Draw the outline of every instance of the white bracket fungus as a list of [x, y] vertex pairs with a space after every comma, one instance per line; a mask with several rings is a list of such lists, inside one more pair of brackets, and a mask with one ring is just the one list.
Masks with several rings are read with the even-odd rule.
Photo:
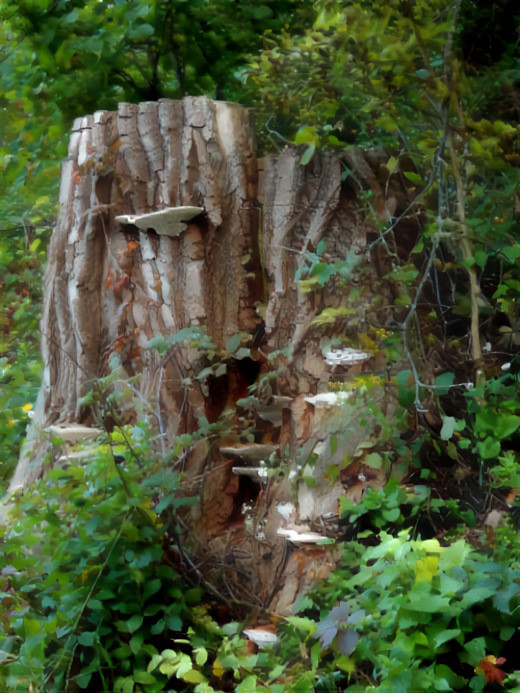
[[75, 444], [87, 438], [96, 438], [102, 434], [100, 429], [89, 427], [79, 424], [58, 424], [49, 426], [47, 430], [50, 434], [52, 438], [60, 438], [65, 442], [71, 444]]
[[354, 394], [354, 392], [339, 391], [337, 392], [330, 392], [322, 393], [312, 396], [306, 396], [304, 400], [317, 408], [324, 408], [338, 406], [348, 401]]
[[332, 366], [342, 365], [349, 366], [356, 364], [358, 364], [371, 359], [373, 355], [369, 353], [361, 351], [348, 347], [340, 349], [334, 350], [325, 354], [325, 362]]
[[287, 538], [287, 540], [295, 544], [318, 544], [322, 540], [326, 538], [325, 536], [311, 531], [304, 531], [300, 532], [296, 530], [292, 529], [279, 528], [277, 531], [277, 535], [282, 536]]
[[238, 400], [237, 405], [249, 411], [253, 410], [256, 411], [260, 418], [269, 422], [276, 426], [281, 426], [283, 420], [282, 415], [283, 409], [289, 408], [293, 400], [291, 397], [271, 395], [268, 403], [261, 402], [257, 397], [249, 396]]
[[270, 455], [277, 450], [277, 446], [266, 444], [253, 444], [239, 445], [235, 447], [228, 446], [220, 447], [220, 451], [223, 455], [238, 458], [247, 463], [252, 463], [264, 461], [269, 459]]
[[265, 467], [240, 467], [236, 466], [232, 468], [232, 473], [239, 476], [247, 476], [254, 481], [265, 481], [268, 476], [268, 469]]
[[140, 215], [121, 215], [115, 217], [115, 221], [121, 224], [132, 224], [143, 230], [151, 228], [159, 234], [174, 237], [179, 236], [186, 228], [185, 223], [202, 213], [204, 209], [200, 207], [186, 206], [179, 207], [170, 207], [162, 210]]

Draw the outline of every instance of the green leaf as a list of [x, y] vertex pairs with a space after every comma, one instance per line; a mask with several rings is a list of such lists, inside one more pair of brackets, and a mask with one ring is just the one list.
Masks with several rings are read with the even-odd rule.
[[143, 684], [153, 684], [157, 682], [157, 679], [151, 674], [143, 670], [134, 670], [133, 674], [133, 678], [136, 683]]
[[179, 676], [184, 680], [189, 683], [205, 683], [209, 680], [199, 671], [194, 669], [192, 669]]
[[397, 521], [401, 514], [399, 508], [393, 508], [391, 509], [383, 509], [382, 512], [383, 518], [389, 522], [393, 522]]
[[500, 629], [500, 633], [499, 636], [501, 640], [505, 641], [509, 641], [516, 631], [515, 627], [509, 626], [504, 626]]
[[133, 693], [134, 689], [134, 679], [131, 677], [118, 677], [115, 682], [114, 689], [121, 693]]
[[443, 420], [443, 424], [440, 432], [440, 436], [443, 441], [447, 441], [452, 437], [457, 425], [457, 421], [454, 417], [446, 416]]
[[228, 339], [226, 343], [226, 348], [230, 353], [234, 353], [240, 346], [241, 342], [241, 337], [240, 333], [236, 333]]
[[486, 599], [495, 594], [495, 589], [484, 587], [475, 587], [466, 592], [463, 596], [460, 602], [460, 606], [464, 609], [469, 607], [476, 603], [485, 601]]
[[195, 659], [197, 665], [199, 666], [203, 666], [206, 662], [208, 658], [208, 651], [203, 647], [201, 646], [194, 649]]
[[150, 349], [156, 349], [160, 355], [164, 355], [168, 349], [168, 346], [165, 339], [163, 335], [157, 335], [149, 340], [146, 346]]
[[321, 239], [316, 247], [316, 255], [321, 256], [325, 251], [327, 247], [327, 241], [326, 239]]
[[483, 441], [477, 442], [477, 449], [480, 455], [484, 459], [493, 459], [497, 457], [500, 453], [501, 449], [501, 445], [500, 441], [492, 437], [488, 437]]
[[396, 376], [396, 380], [397, 384], [401, 386], [405, 386], [407, 383], [411, 375], [411, 370], [407, 369], [399, 372]]
[[23, 620], [26, 635], [29, 637], [33, 636], [40, 632], [41, 628], [40, 622], [32, 618], [26, 617]]
[[453, 384], [455, 378], [455, 374], [451, 372], [446, 372], [436, 377], [435, 382], [436, 394], [440, 395], [444, 395], [448, 393], [449, 389]]
[[520, 585], [513, 582], [498, 591], [493, 597], [493, 605], [501, 612], [507, 614], [511, 613], [510, 606], [510, 602], [512, 598], [520, 593]]
[[313, 633], [316, 629], [316, 624], [311, 619], [303, 617], [293, 616], [288, 616], [285, 620], [297, 630], [304, 633]]
[[316, 147], [319, 143], [319, 137], [315, 126], [310, 126], [306, 125], [301, 127], [300, 127], [298, 131], [295, 136], [294, 141], [296, 145], [305, 144], [310, 145]]
[[491, 407], [487, 407], [476, 413], [474, 432], [481, 437], [485, 434], [492, 434], [492, 436], [501, 440], [508, 437], [520, 427], [520, 416], [508, 413], [507, 411], [496, 412]]
[[441, 612], [447, 614], [451, 613], [451, 609], [449, 599], [436, 594], [431, 594], [427, 592], [420, 592], [411, 592], [409, 596], [409, 603], [407, 604], [407, 608], [414, 611], [429, 613]]
[[256, 693], [258, 689], [257, 688], [257, 682], [258, 680], [256, 676], [250, 675], [251, 676], [246, 676], [236, 689], [237, 693]]
[[[466, 560], [471, 551], [471, 549], [462, 538], [461, 540], [451, 543], [448, 547], [444, 548], [440, 555], [439, 564], [439, 569], [442, 571], [446, 571], [452, 568], [462, 566]], [[459, 583], [462, 585], [465, 583]]]
[[156, 578], [146, 583], [144, 587], [143, 594], [143, 601], [145, 601], [154, 594], [161, 588], [162, 582], [160, 579]]
[[130, 639], [129, 646], [133, 654], [137, 655], [141, 652], [144, 640], [144, 636], [143, 632], [138, 632]]
[[302, 165], [306, 165], [309, 163], [313, 156], [316, 148], [314, 144], [311, 144], [305, 151], [302, 155], [300, 160], [300, 164]]
[[186, 673], [192, 670], [193, 666], [192, 660], [189, 656], [185, 654], [180, 654], [180, 661], [178, 665], [176, 674], [177, 678], [183, 678]]
[[431, 583], [434, 577], [438, 572], [439, 559], [438, 556], [422, 556], [416, 563], [413, 569], [416, 576], [416, 582], [427, 582]]
[[415, 172], [405, 171], [404, 176], [414, 184], [418, 185], [423, 183], [423, 180], [421, 176]]
[[486, 643], [484, 637], [478, 637], [469, 641], [464, 644], [464, 648], [467, 653], [466, 658], [462, 661], [467, 661], [471, 666], [476, 667], [482, 660], [486, 654]]
[[117, 621], [115, 625], [119, 630], [124, 632], [131, 633], [135, 632], [139, 628], [140, 628], [143, 622], [143, 616], [139, 614], [135, 614], [126, 621]]
[[92, 647], [97, 638], [97, 634], [96, 630], [91, 632], [84, 632], [77, 636], [77, 642], [81, 645], [88, 647]]
[[392, 174], [396, 171], [399, 163], [399, 161], [396, 157], [392, 156], [391, 156], [387, 162], [386, 167], [391, 175]]
[[457, 628], [453, 629], [444, 629], [440, 632], [434, 637], [434, 642], [436, 649], [442, 645], [452, 639], [457, 638], [461, 634], [461, 630]]
[[375, 469], [381, 469], [383, 464], [383, 459], [379, 453], [373, 452], [366, 456], [365, 461], [364, 459], [365, 464]]

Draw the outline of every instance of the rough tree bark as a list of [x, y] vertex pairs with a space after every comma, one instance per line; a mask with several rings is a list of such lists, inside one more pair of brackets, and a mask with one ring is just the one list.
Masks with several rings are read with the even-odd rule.
[[[335, 335], [354, 348], [371, 306], [384, 295], [375, 270], [365, 268], [365, 282], [354, 285], [358, 305], [352, 316], [353, 288], [336, 279], [317, 283], [313, 291], [304, 293], [294, 281], [296, 273], [308, 278], [308, 254], [324, 241], [323, 263], [346, 259], [348, 251], [365, 246], [368, 232], [355, 187], [371, 188], [375, 208], [388, 213], [398, 204], [385, 189], [388, 173], [377, 156], [358, 151], [343, 160], [332, 154], [316, 154], [306, 167], [294, 148], [257, 160], [249, 113], [240, 106], [189, 96], [181, 101], [120, 105], [117, 112], [101, 112], [76, 120], [62, 174], [59, 217], [50, 244], [44, 291], [42, 342], [45, 371], [31, 431], [10, 488], [23, 487], [43, 474], [42, 458], [57, 430], [74, 439], [79, 423], [90, 430], [100, 425], [90, 408], [80, 406], [80, 400], [107, 371], [112, 354], [120, 357], [125, 380], [140, 373], [139, 397], [150, 409], [125, 413], [128, 422], [155, 412], [149, 419], [162, 435], [162, 445], [169, 450], [176, 435], [196, 431], [203, 416], [211, 423], [226, 415], [229, 424], [219, 440], [198, 442], [184, 460], [187, 493], [199, 494], [200, 502], [186, 519], [185, 544], [207, 579], [232, 601], [285, 613], [299, 593], [334, 565], [334, 552], [315, 544], [318, 535], [336, 532], [337, 500], [348, 485], [376, 483], [382, 473], [369, 469], [364, 475], [362, 454], [347, 475], [333, 483], [326, 477], [329, 465], [343, 462], [370, 435], [356, 418], [356, 408], [345, 405], [336, 421], [311, 396], [330, 391], [330, 380], [345, 380], [364, 367], [382, 369], [370, 353], [355, 359], [356, 366], [332, 365], [323, 357]], [[204, 211], [186, 224], [175, 238], [116, 219], [179, 206], [201, 207]], [[207, 370], [212, 362], [207, 350], [182, 341], [162, 355], [148, 344], [153, 337], [173, 335], [194, 325], [204, 329], [226, 364], [226, 372]], [[266, 480], [260, 467], [269, 458], [288, 473]], [[289, 477], [315, 477], [313, 488]], [[239, 332], [242, 346], [228, 346]], [[254, 441], [241, 435], [248, 424]], [[354, 175], [343, 181], [346, 165]]]

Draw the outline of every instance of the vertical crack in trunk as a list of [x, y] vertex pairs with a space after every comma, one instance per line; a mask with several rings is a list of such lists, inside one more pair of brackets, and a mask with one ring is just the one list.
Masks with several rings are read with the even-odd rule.
[[[350, 293], [345, 284], [317, 283], [313, 292], [304, 293], [295, 281], [295, 275], [308, 276], [308, 255], [324, 240], [329, 261], [343, 260], [348, 250], [365, 245], [366, 228], [360, 218], [355, 194], [342, 184], [340, 160], [331, 153], [316, 154], [308, 166], [301, 166], [296, 149], [258, 160], [248, 112], [237, 105], [190, 96], [180, 101], [162, 100], [158, 103], [120, 104], [117, 114], [102, 111], [74, 122], [67, 159], [63, 167], [58, 220], [50, 243], [42, 319], [44, 374], [33, 426], [10, 487], [25, 485], [41, 475], [46, 439], [37, 433], [51, 424], [95, 423], [89, 408], [80, 408], [80, 399], [107, 370], [110, 357], [119, 356], [126, 379], [139, 372], [141, 400], [149, 402], [166, 450], [177, 434], [196, 431], [201, 416], [214, 423], [229, 410], [227, 433], [220, 440], [196, 444], [186, 461], [187, 488], [200, 494], [200, 506], [186, 518], [186, 545], [204, 568], [204, 574], [235, 602], [286, 613], [297, 595], [334, 566], [334, 555], [328, 548], [297, 542], [294, 528], [291, 543], [277, 532], [282, 527], [297, 527], [301, 517], [309, 523], [336, 514], [341, 485], [326, 479], [328, 428], [323, 415], [304, 399], [308, 395], [326, 391], [332, 373], [322, 354], [332, 336], [345, 337], [345, 324], [332, 323], [329, 333], [316, 330], [313, 320], [326, 309], [346, 308]], [[236, 350], [225, 358], [226, 370], [197, 380], [197, 375], [211, 364], [205, 351], [182, 342], [162, 357], [147, 345], [154, 336], [167, 337], [196, 326], [204, 330], [221, 353], [235, 334], [243, 332], [248, 355]], [[203, 207], [205, 214], [189, 222], [179, 236], [173, 238], [113, 220], [120, 215], [139, 215], [175, 206]], [[310, 493], [303, 481], [299, 485], [300, 509], [294, 508], [291, 475], [314, 475], [321, 485]], [[338, 463], [364, 437], [360, 428], [336, 455]], [[266, 464], [271, 456], [287, 473], [280, 478], [267, 476]], [[247, 440], [240, 433], [247, 425], [253, 437]], [[315, 467], [308, 467], [309, 456], [314, 455]]]

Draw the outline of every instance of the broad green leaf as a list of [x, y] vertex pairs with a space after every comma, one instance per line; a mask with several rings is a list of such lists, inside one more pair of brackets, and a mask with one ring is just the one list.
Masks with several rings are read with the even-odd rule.
[[189, 683], [205, 683], [209, 680], [199, 671], [194, 669], [191, 669], [180, 676], [183, 680]]
[[480, 603], [490, 597], [494, 595], [496, 590], [492, 588], [482, 587], [476, 587], [469, 590], [463, 595], [461, 600], [460, 605], [463, 609], [472, 606], [473, 604]]
[[313, 156], [315, 152], [316, 147], [314, 144], [310, 144], [302, 155], [300, 159], [300, 164], [302, 165], [306, 165], [309, 163]]
[[438, 571], [439, 563], [439, 558], [436, 556], [426, 556], [419, 559], [414, 566], [414, 570], [416, 577], [416, 582], [431, 582]]
[[375, 469], [381, 469], [383, 464], [383, 459], [379, 453], [373, 452], [366, 456], [365, 461], [364, 459], [365, 464]]
[[440, 436], [442, 440], [446, 441], [450, 439], [456, 429], [457, 424], [457, 420], [453, 417], [449, 416], [445, 416], [443, 420], [443, 424], [441, 429]]
[[497, 457], [500, 453], [501, 449], [501, 445], [500, 441], [492, 437], [488, 437], [483, 441], [477, 442], [477, 449], [480, 455], [484, 459], [493, 459]]
[[462, 566], [470, 553], [471, 549], [463, 539], [462, 539], [452, 543], [444, 549], [440, 557], [439, 564], [439, 569], [442, 571], [446, 571], [454, 567]]
[[77, 636], [77, 640], [79, 644], [88, 647], [92, 647], [97, 637], [97, 631], [93, 631], [91, 632], [84, 632]]
[[236, 333], [226, 341], [226, 348], [230, 353], [234, 353], [239, 347], [241, 343], [241, 337], [240, 333]]
[[448, 372], [438, 375], [435, 380], [436, 394], [441, 395], [447, 394], [450, 388], [453, 384], [455, 378], [455, 374], [451, 372]]
[[387, 168], [390, 174], [393, 174], [396, 170], [398, 166], [399, 162], [397, 158], [393, 156], [391, 156], [388, 160], [386, 164], [386, 168]]
[[133, 674], [133, 678], [135, 682], [143, 685], [156, 683], [157, 679], [151, 674], [143, 670], [134, 670]]
[[500, 612], [508, 614], [511, 612], [510, 607], [511, 599], [520, 593], [520, 584], [513, 582], [498, 591], [493, 597], [493, 604]]
[[405, 171], [404, 176], [413, 183], [417, 185], [424, 183], [422, 178], [419, 174], [409, 171]]
[[434, 638], [434, 643], [437, 648], [452, 639], [457, 638], [461, 634], [461, 630], [457, 628], [453, 629], [447, 629], [443, 630], [437, 634]]
[[196, 664], [199, 666], [203, 666], [206, 662], [208, 658], [208, 651], [203, 646], [194, 649], [194, 651]]
[[432, 594], [425, 592], [411, 592], [409, 596], [409, 601], [407, 605], [407, 608], [414, 611], [429, 613], [442, 612], [450, 615], [451, 611], [449, 600], [437, 594]]

